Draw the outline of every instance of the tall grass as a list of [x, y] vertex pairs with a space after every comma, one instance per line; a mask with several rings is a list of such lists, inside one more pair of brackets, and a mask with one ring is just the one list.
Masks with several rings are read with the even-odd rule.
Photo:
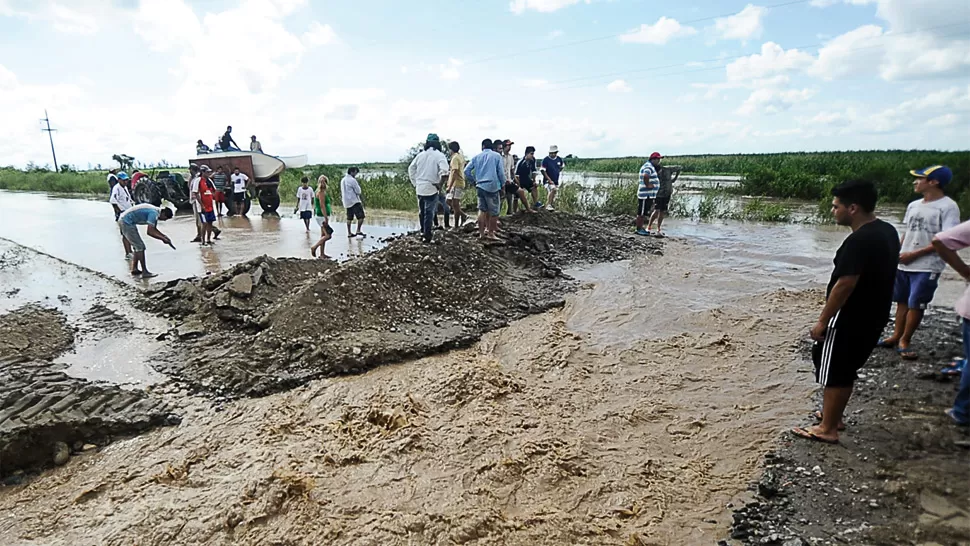
[[[883, 202], [904, 203], [914, 199], [909, 171], [936, 164], [949, 165], [956, 176], [946, 192], [956, 199], [970, 203], [970, 151], [949, 152], [912, 150], [879, 151], [715, 155], [683, 156], [668, 156], [664, 163], [682, 165], [686, 173], [707, 174], [731, 174], [743, 176], [738, 191], [746, 195], [815, 200], [825, 197], [833, 186], [847, 179], [868, 179], [876, 184]], [[578, 171], [635, 173], [645, 161], [645, 157], [598, 159], [571, 159], [566, 161], [570, 170]]]
[[22, 191], [42, 191], [52, 193], [104, 194], [107, 196], [109, 188], [106, 179], [106, 174], [98, 171], [76, 172], [61, 172], [57, 173], [44, 170], [23, 171], [10, 168], [0, 168], [0, 189]]

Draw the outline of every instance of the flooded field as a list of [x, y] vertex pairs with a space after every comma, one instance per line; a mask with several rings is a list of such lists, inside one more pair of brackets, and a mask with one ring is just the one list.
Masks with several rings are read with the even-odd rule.
[[[293, 270], [253, 292], [291, 298], [266, 314], [283, 332], [303, 331], [356, 356], [410, 331], [404, 347], [455, 334], [458, 324], [472, 325], [478, 341], [401, 360], [397, 349], [370, 371], [330, 378], [313, 375], [257, 398], [229, 399], [191, 388], [206, 377], [173, 378], [157, 369], [159, 353], [179, 354], [186, 366], [211, 361], [212, 376], [269, 373], [290, 361], [273, 357], [272, 346], [296, 359], [302, 344], [273, 340], [275, 325], [259, 331], [222, 330], [218, 319], [197, 311], [180, 321], [131, 305], [135, 294], [107, 204], [0, 192], [0, 291], [0, 315], [35, 302], [63, 313], [74, 331], [74, 346], [53, 363], [72, 376], [148, 390], [179, 409], [181, 423], [78, 452], [63, 466], [0, 488], [0, 533], [12, 544], [664, 544], [713, 544], [731, 534], [731, 508], [750, 501], [749, 487], [783, 429], [803, 423], [814, 390], [804, 352], [807, 329], [818, 314], [834, 251], [848, 232], [843, 228], [816, 225], [669, 222], [667, 240], [644, 242], [614, 227], [577, 224], [557, 212], [509, 226], [508, 242], [483, 251], [452, 234], [437, 249], [403, 241], [332, 275], [297, 262], [260, 263], [264, 271]], [[264, 254], [273, 258], [306, 257], [312, 240], [295, 217], [225, 220], [224, 242], [206, 250], [187, 242], [195, 233], [190, 219], [180, 217], [160, 227], [177, 241], [175, 252], [149, 240], [149, 263], [173, 293], [192, 295], [205, 288], [239, 290], [226, 280], [190, 286], [173, 280], [228, 268]], [[415, 226], [409, 217], [377, 217], [373, 235], [405, 232]], [[481, 297], [432, 301], [425, 297], [445, 291], [450, 278]], [[375, 235], [353, 250], [337, 235], [330, 253], [357, 256], [380, 246]], [[951, 302], [964, 286], [948, 272], [936, 297]], [[370, 320], [383, 303], [395, 324]], [[437, 318], [425, 316], [436, 304], [455, 307]], [[58, 215], [35, 217], [39, 206], [57, 207]], [[477, 265], [464, 269], [440, 265], [442, 259]], [[200, 331], [175, 334], [197, 317]], [[356, 296], [354, 308], [328, 290]], [[505, 325], [488, 322], [504, 314], [516, 319]], [[626, 259], [600, 264], [611, 251]], [[537, 234], [556, 228], [557, 238], [539, 238]], [[561, 306], [529, 307], [558, 298]], [[475, 318], [483, 305], [493, 314]], [[395, 300], [393, 286], [408, 292]]]

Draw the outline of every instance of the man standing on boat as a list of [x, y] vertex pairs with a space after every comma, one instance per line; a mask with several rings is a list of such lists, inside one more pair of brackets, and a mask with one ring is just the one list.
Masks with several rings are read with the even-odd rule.
[[220, 147], [222, 151], [240, 151], [238, 145], [232, 138], [231, 134], [232, 128], [231, 126], [227, 126], [227, 130], [220, 139]]

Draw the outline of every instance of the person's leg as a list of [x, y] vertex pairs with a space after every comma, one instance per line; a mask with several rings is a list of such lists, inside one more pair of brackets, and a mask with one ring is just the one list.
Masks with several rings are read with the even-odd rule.
[[921, 309], [909, 307], [905, 317], [905, 325], [901, 336], [898, 343], [898, 347], [901, 349], [906, 349], [910, 346], [913, 335], [918, 328], [923, 318], [925, 311]]
[[852, 393], [853, 387], [850, 385], [846, 387], [825, 387], [823, 393], [823, 409], [822, 421], [817, 425], [808, 429], [811, 432], [816, 436], [823, 439], [833, 441], [837, 441], [839, 437], [838, 430], [839, 426], [843, 421], [844, 412]]
[[558, 190], [558, 186], [550, 186], [547, 207], [554, 207], [556, 197]]
[[435, 211], [437, 204], [437, 200], [436, 196], [419, 196], [419, 207], [420, 211], [419, 216], [422, 239], [426, 242], [432, 241], [432, 235], [434, 220], [436, 216]]
[[910, 274], [910, 291], [905, 326], [898, 344], [900, 349], [905, 349], [909, 348], [914, 334], [922, 320], [927, 306], [932, 300], [938, 285], [939, 274], [919, 272]]
[[359, 235], [364, 235], [362, 231], [362, 225], [364, 220], [363, 216], [359, 216], [357, 222], [357, 227], [356, 234]]
[[[660, 211], [655, 208], [651, 214], [649, 220], [647, 224], [647, 231], [652, 231], [653, 226], [654, 222], [659, 218]], [[659, 225], [658, 228], [659, 231]]]
[[646, 199], [638, 198], [637, 210], [636, 223], [636, 228], [638, 233], [644, 231], [644, 224], [646, 203], [647, 201]]
[[138, 274], [142, 271], [141, 267], [143, 266], [144, 262], [144, 251], [134, 251], [133, 256], [131, 267], [131, 274]]
[[528, 204], [528, 196], [527, 192], [523, 188], [519, 188], [516, 195], [517, 199], [515, 206], [515, 212], [517, 213], [519, 207], [519, 203], [521, 202], [523, 210], [527, 212], [530, 210]]
[[[959, 424], [965, 424], [970, 423], [970, 367], [965, 367], [962, 374], [958, 392], [954, 401], [952, 409], [948, 412], [952, 419]], [[962, 334], [963, 332], [963, 345], [965, 357], [970, 357], [970, 320], [963, 318]]]
[[[445, 197], [439, 194], [438, 202], [443, 210], [444, 218], [444, 227], [447, 229], [451, 227], [451, 210], [450, 206]], [[457, 224], [457, 216], [455, 220]]]
[[657, 212], [657, 231], [660, 232], [662, 231], [662, 224], [664, 219], [666, 215], [666, 211], [660, 210], [658, 211]]
[[347, 227], [348, 237], [353, 237], [354, 235], [352, 229], [352, 218], [349, 217], [347, 221]]

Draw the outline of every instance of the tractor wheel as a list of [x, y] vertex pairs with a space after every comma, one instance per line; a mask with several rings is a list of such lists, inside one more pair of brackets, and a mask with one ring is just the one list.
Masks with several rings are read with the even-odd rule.
[[259, 203], [264, 212], [271, 213], [276, 211], [280, 204], [280, 197], [276, 186], [262, 188], [258, 196]]
[[162, 200], [162, 195], [160, 190], [155, 183], [147, 180], [141, 180], [134, 188], [131, 195], [137, 204], [149, 203], [157, 207], [161, 206]]

